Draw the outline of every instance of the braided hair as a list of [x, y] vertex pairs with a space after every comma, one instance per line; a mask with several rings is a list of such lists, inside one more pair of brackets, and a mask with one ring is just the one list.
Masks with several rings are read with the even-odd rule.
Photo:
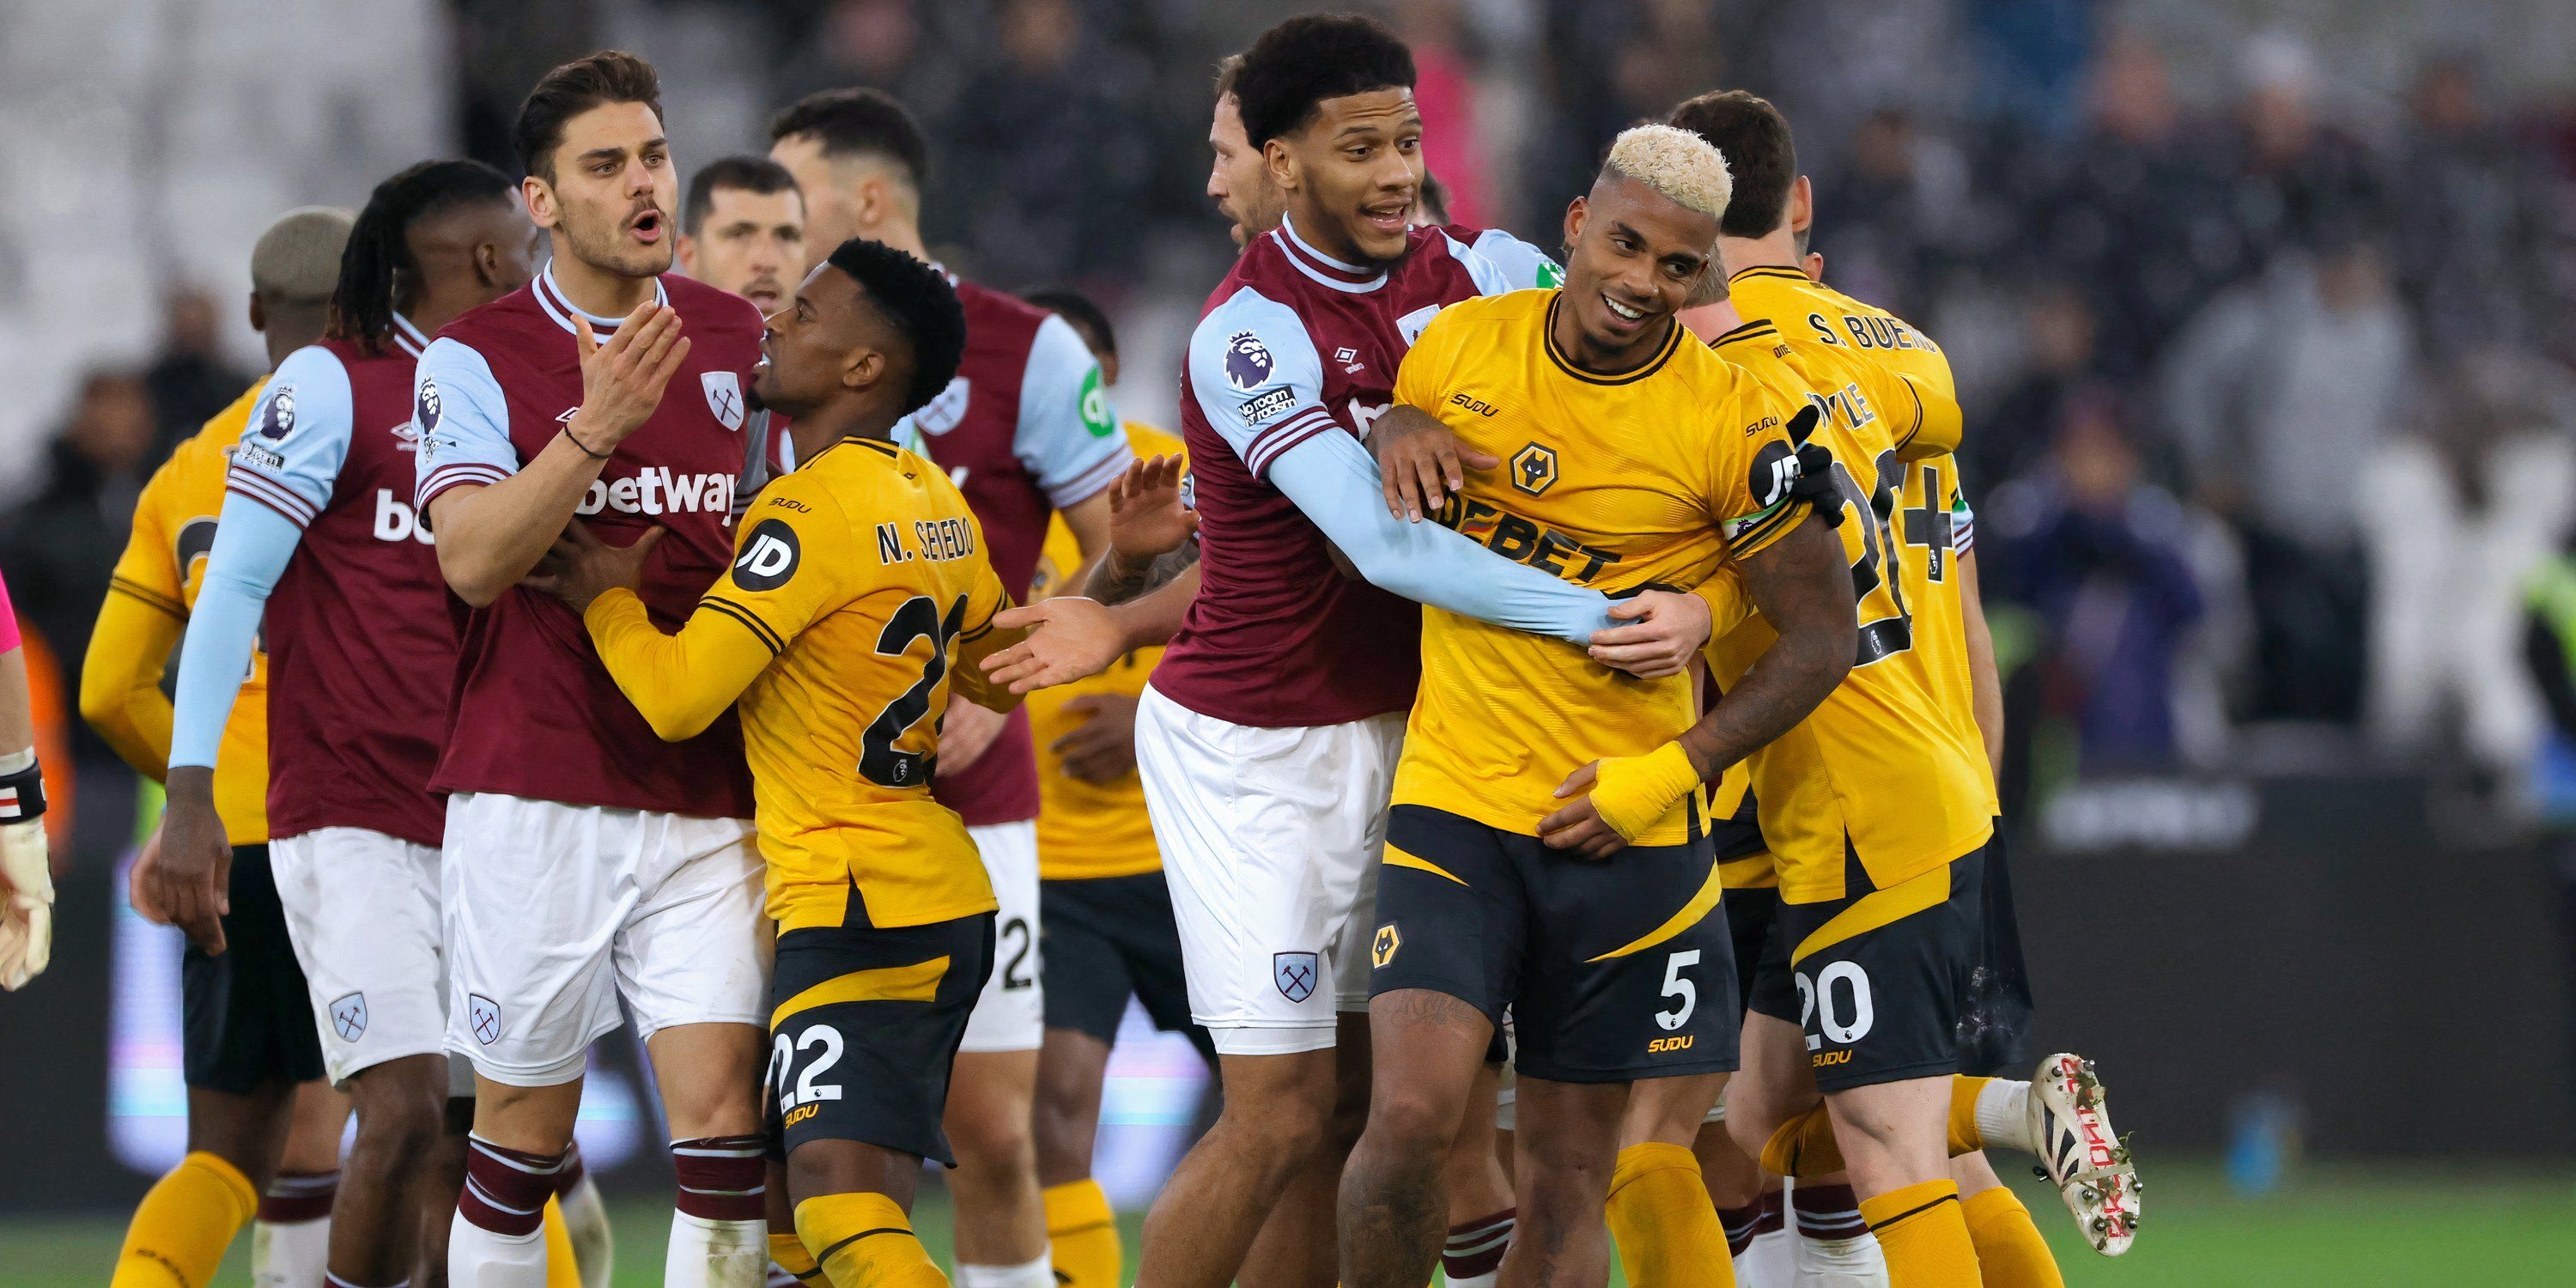
[[404, 293], [416, 288], [419, 266], [413, 261], [406, 235], [421, 220], [468, 202], [509, 200], [515, 186], [494, 167], [472, 160], [434, 160], [415, 164], [377, 185], [349, 234], [332, 300], [328, 335], [353, 342], [369, 353], [381, 353]]

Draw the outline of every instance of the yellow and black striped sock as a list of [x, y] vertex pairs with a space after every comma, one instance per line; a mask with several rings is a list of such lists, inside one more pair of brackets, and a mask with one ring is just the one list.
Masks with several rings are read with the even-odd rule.
[[883, 1194], [859, 1192], [819, 1196], [796, 1204], [795, 1217], [798, 1236], [836, 1288], [946, 1288], [948, 1281], [916, 1238], [904, 1210]]
[[1879, 1242], [1892, 1288], [1982, 1288], [1978, 1257], [1968, 1232], [1955, 1181], [1945, 1178], [1909, 1186], [1861, 1201], [1858, 1208]]

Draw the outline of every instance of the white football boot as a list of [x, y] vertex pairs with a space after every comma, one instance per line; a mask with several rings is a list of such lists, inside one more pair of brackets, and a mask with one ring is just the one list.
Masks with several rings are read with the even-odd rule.
[[2043, 1058], [2035, 1072], [2027, 1102], [2029, 1130], [2040, 1165], [2033, 1170], [2056, 1186], [2087, 1241], [2100, 1255], [2117, 1256], [2128, 1250], [2139, 1224], [2141, 1187], [2129, 1148], [2118, 1138], [2108, 1118], [2105, 1091], [2091, 1061], [2065, 1052]]

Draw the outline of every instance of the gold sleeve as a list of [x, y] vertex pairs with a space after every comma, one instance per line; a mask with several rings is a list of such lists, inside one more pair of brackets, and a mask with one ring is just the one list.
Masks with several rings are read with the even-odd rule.
[[132, 587], [120, 576], [111, 586], [93, 628], [81, 671], [79, 701], [82, 716], [111, 748], [136, 771], [156, 781], [165, 780], [174, 722], [174, 708], [160, 684], [168, 659], [185, 630], [184, 611], [170, 602]]
[[1964, 432], [1962, 412], [1954, 394], [1939, 389], [1909, 373], [1897, 373], [1894, 392], [1903, 396], [1889, 409], [1902, 419], [1892, 427], [1900, 460], [1916, 461], [1953, 452], [1960, 446]]
[[785, 645], [759, 618], [710, 594], [676, 634], [666, 634], [651, 622], [640, 599], [630, 589], [614, 588], [596, 598], [584, 613], [584, 623], [610, 676], [663, 740], [680, 742], [703, 731], [736, 700]]

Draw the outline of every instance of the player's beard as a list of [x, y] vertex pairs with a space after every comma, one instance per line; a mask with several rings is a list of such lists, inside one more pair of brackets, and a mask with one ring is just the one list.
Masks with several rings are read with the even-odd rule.
[[590, 266], [628, 278], [656, 277], [670, 270], [674, 257], [674, 239], [669, 234], [674, 225], [668, 211], [660, 211], [664, 238], [650, 245], [639, 245], [627, 236], [626, 227], [639, 211], [631, 206], [613, 219], [592, 219], [587, 212], [576, 214], [568, 210], [563, 224], [574, 256]]

